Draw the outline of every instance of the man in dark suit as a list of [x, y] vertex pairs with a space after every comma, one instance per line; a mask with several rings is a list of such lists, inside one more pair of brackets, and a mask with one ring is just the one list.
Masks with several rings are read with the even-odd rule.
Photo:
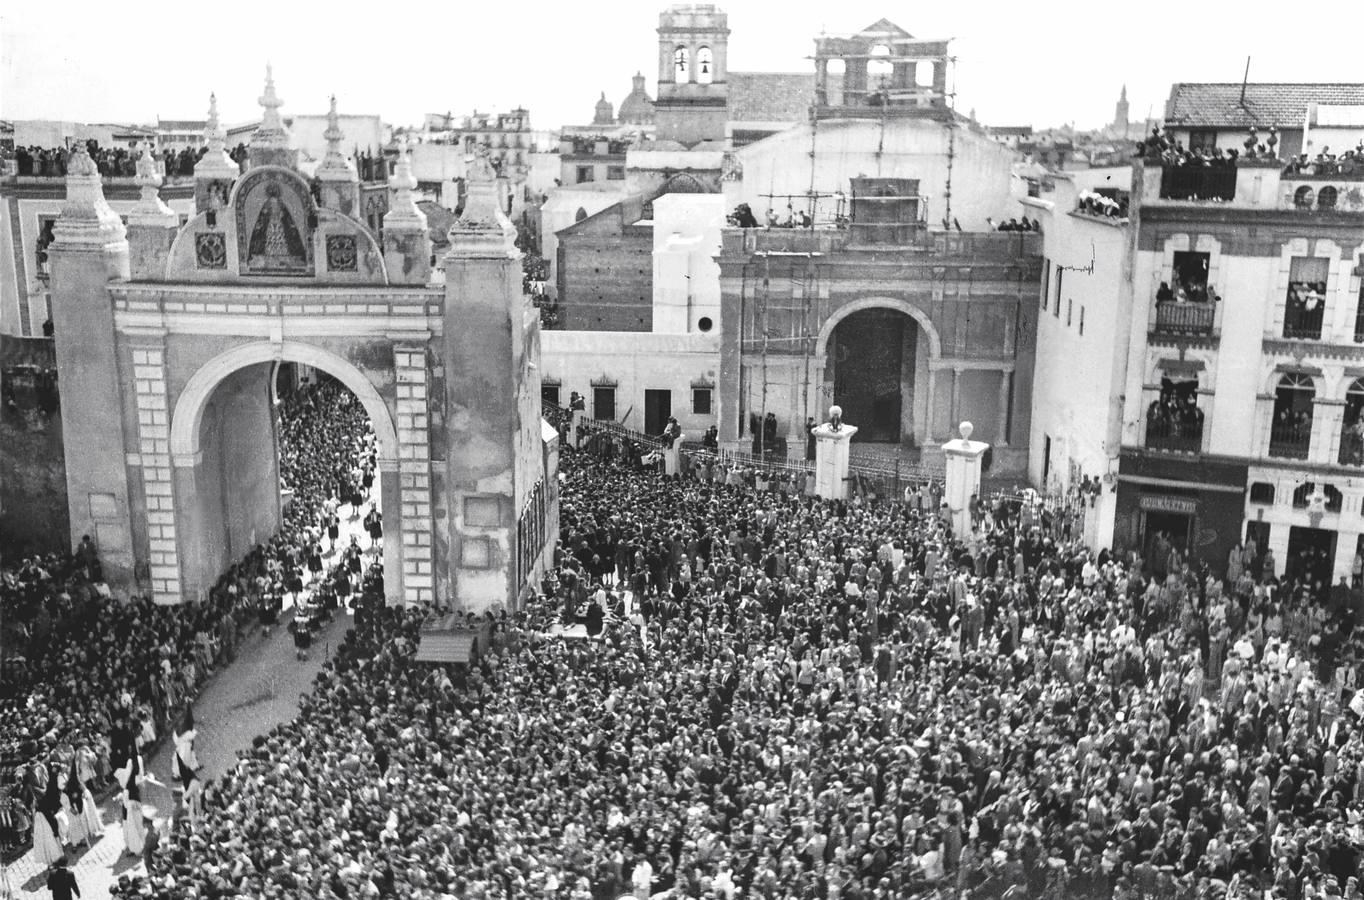
[[46, 885], [51, 894], [52, 900], [71, 900], [82, 895], [74, 875], [68, 869], [65, 857], [59, 857], [54, 863], [47, 880]]

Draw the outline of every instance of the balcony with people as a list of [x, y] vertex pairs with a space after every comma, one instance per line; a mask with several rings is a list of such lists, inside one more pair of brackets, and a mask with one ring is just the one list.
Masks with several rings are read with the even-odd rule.
[[1221, 299], [1209, 281], [1210, 265], [1210, 254], [1203, 252], [1175, 252], [1171, 281], [1162, 281], [1156, 293], [1154, 333], [1166, 336], [1210, 336], [1214, 330], [1216, 305]]
[[[1325, 315], [1327, 281], [1323, 278], [1319, 280], [1290, 280], [1287, 291], [1282, 337], [1297, 340], [1322, 340]], [[1324, 265], [1328, 260], [1322, 259]]]
[[1176, 381], [1162, 377], [1160, 396], [1151, 403], [1147, 413], [1145, 446], [1149, 449], [1186, 453], [1197, 453], [1201, 451], [1204, 425], [1204, 412], [1198, 407], [1197, 380]]
[[1155, 126], [1150, 134], [1136, 146], [1136, 156], [1144, 173], [1139, 190], [1143, 205], [1173, 202], [1231, 204], [1238, 206], [1277, 208], [1279, 204], [1279, 178], [1284, 165], [1277, 152], [1279, 142], [1276, 129], [1271, 128], [1266, 139], [1262, 140], [1254, 128], [1250, 129], [1241, 149], [1222, 147], [1206, 137], [1196, 136], [1197, 142], [1187, 146]]
[[1313, 421], [1315, 394], [1315, 386], [1311, 376], [1303, 373], [1286, 373], [1281, 378], [1275, 392], [1270, 431], [1269, 456], [1279, 458], [1304, 460], [1308, 457]]

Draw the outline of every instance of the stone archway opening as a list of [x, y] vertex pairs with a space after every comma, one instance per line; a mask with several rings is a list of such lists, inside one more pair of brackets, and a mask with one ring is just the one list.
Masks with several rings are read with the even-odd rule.
[[931, 351], [929, 336], [913, 317], [901, 310], [882, 306], [857, 310], [839, 320], [827, 338], [825, 376], [826, 388], [833, 403], [842, 407], [844, 419], [859, 429], [853, 440], [858, 442], [902, 444], [922, 443], [927, 439], [928, 367]]
[[[362, 547], [371, 545], [362, 523], [371, 508], [381, 515], [385, 592], [390, 603], [403, 600], [401, 561], [402, 515], [391, 418], [382, 398], [364, 375], [339, 358], [319, 352], [290, 352], [284, 347], [266, 359], [249, 345], [209, 362], [192, 377], [177, 402], [172, 423], [172, 458], [175, 481], [175, 545], [183, 598], [204, 598], [222, 573], [283, 530], [295, 535], [303, 527], [320, 527], [324, 551], [330, 549], [325, 522], [320, 520], [320, 507], [329, 496], [338, 498], [341, 544], [357, 533]], [[318, 407], [325, 408], [332, 419], [319, 427]], [[337, 561], [335, 557], [323, 561], [327, 569]], [[361, 506], [349, 501], [362, 495]]]

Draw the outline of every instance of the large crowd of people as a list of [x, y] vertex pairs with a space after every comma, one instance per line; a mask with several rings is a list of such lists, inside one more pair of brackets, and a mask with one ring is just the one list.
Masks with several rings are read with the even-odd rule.
[[[337, 547], [341, 515], [362, 516], [375, 473], [374, 437], [363, 408], [339, 383], [327, 379], [290, 394], [279, 407], [281, 477], [291, 496], [280, 532], [226, 571], [202, 601], [161, 607], [142, 597], [119, 602], [103, 583], [97, 549], [87, 537], [72, 556], [33, 557], [0, 574], [0, 601], [3, 605], [5, 670], [0, 689], [0, 853], [34, 841], [42, 863], [54, 862], [64, 846], [79, 843], [88, 833], [50, 805], [69, 791], [79, 800], [81, 789], [127, 788], [113, 775], [133, 757], [166, 734], [215, 669], [232, 659], [251, 622], [270, 627], [279, 621], [287, 599], [297, 607], [289, 624], [299, 647], [360, 589], [363, 579], [382, 582], [359, 540]], [[43, 827], [45, 813], [74, 827]], [[367, 517], [378, 530], [377, 512], [371, 504]]]
[[[258, 737], [224, 778], [207, 789], [202, 823], [181, 822], [153, 860], [149, 878], [120, 893], [171, 898], [306, 897], [503, 898], [893, 898], [951, 896], [1359, 898], [1363, 852], [1364, 744], [1357, 688], [1359, 592], [1277, 580], [1254, 544], [1238, 545], [1227, 560], [1199, 561], [1170, 541], [1149, 559], [1098, 552], [1046, 535], [1021, 511], [1002, 502], [972, 535], [953, 536], [936, 511], [903, 503], [834, 503], [744, 484], [641, 472], [636, 461], [565, 452], [557, 564], [525, 608], [496, 615], [493, 651], [468, 668], [415, 662], [423, 611], [386, 608], [371, 584], [347, 638], [292, 721]], [[592, 639], [561, 637], [555, 627], [582, 621]]]

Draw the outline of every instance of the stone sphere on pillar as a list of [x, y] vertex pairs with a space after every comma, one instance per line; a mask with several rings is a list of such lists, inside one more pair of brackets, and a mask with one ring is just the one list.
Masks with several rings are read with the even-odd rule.
[[973, 424], [968, 421], [963, 421], [959, 427], [959, 431], [962, 441], [969, 441], [973, 432], [974, 428]]
[[841, 418], [842, 410], [840, 406], [836, 405], [832, 405], [829, 409], [829, 419]]

